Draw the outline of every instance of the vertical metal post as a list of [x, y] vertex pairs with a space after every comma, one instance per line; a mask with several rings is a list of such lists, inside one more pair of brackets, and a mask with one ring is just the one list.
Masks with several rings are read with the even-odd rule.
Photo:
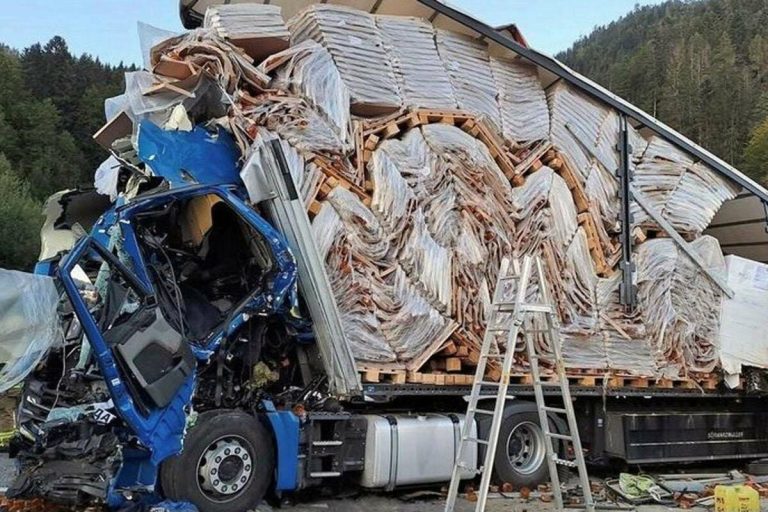
[[620, 266], [622, 273], [622, 280], [620, 286], [620, 301], [627, 311], [633, 311], [636, 305], [636, 288], [633, 282], [635, 267], [632, 261], [632, 250], [633, 246], [631, 202], [632, 200], [631, 183], [633, 179], [630, 161], [632, 150], [629, 143], [628, 122], [626, 115], [620, 114], [620, 135], [617, 147], [619, 154], [619, 164], [618, 175], [620, 184], [619, 188], [621, 236], [622, 255]]

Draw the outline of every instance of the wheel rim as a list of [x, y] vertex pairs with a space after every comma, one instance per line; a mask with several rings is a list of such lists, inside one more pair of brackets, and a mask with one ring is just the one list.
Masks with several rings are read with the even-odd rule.
[[546, 448], [544, 444], [544, 436], [540, 426], [532, 422], [521, 422], [513, 428], [508, 437], [506, 446], [510, 465], [516, 472], [526, 475], [536, 472], [544, 461], [546, 454]]
[[202, 454], [197, 463], [198, 487], [205, 496], [213, 501], [224, 502], [234, 500], [248, 487], [252, 480], [254, 467], [253, 450], [249, 442], [239, 436], [224, 436], [213, 441]]

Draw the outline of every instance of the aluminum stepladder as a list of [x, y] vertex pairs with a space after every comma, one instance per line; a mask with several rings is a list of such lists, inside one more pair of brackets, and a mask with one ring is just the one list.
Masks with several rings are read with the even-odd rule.
[[[483, 512], [486, 505], [503, 416], [515, 350], [519, 333], [525, 332], [525, 318], [532, 313], [544, 314], [546, 327], [540, 331], [546, 336], [555, 362], [558, 383], [542, 382], [534, 336], [525, 336], [525, 348], [527, 352], [541, 427], [545, 438], [546, 458], [557, 510], [563, 510], [563, 499], [558, 470], [559, 465], [577, 469], [584, 498], [583, 507], [589, 512], [593, 512], [595, 508], [577, 427], [567, 378], [561, 356], [558, 324], [547, 288], [541, 260], [526, 255], [519, 270], [517, 262], [512, 263], [506, 258], [502, 261], [483, 340], [452, 476], [444, 512], [453, 512], [458, 494], [461, 474], [466, 470], [465, 457], [471, 447], [485, 446], [484, 461], [478, 472], [482, 474], [475, 511]], [[487, 440], [469, 437], [476, 414], [493, 415]], [[564, 404], [563, 408], [546, 406], [543, 389], [545, 385], [559, 387]], [[499, 382], [484, 381], [488, 360], [493, 358], [502, 360], [502, 375]], [[566, 415], [569, 434], [552, 433], [547, 413]], [[484, 387], [495, 387], [497, 391], [493, 410], [477, 408]], [[552, 440], [571, 443], [575, 460], [562, 460], [554, 448]], [[540, 303], [526, 302], [534, 265], [538, 280]], [[504, 354], [491, 353], [492, 344], [497, 334], [506, 334], [506, 348]], [[513, 303], [504, 296], [509, 282], [517, 284]]]

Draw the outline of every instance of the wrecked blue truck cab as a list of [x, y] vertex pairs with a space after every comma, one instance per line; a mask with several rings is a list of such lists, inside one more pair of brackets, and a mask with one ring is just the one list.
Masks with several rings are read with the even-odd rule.
[[[289, 410], [280, 410], [275, 404], [292, 404], [303, 391], [296, 347], [312, 345], [311, 328], [298, 302], [296, 261], [283, 236], [249, 203], [237, 171], [238, 153], [226, 134], [211, 133], [199, 127], [191, 132], [165, 132], [148, 122], [139, 127], [139, 159], [151, 166], [155, 180], [150, 190], [108, 206], [89, 231], [70, 250], [38, 263], [37, 272], [54, 276], [62, 294], [61, 316], [65, 339], [61, 350], [52, 349], [43, 363], [26, 378], [19, 414], [20, 432], [10, 449], [23, 469], [8, 493], [11, 497], [39, 496], [71, 506], [103, 501], [114, 508], [128, 501], [150, 502], [162, 496], [194, 503], [202, 510], [243, 510], [263, 497], [271, 483], [277, 491], [296, 488], [300, 420]], [[66, 203], [55, 226], [66, 228]]]

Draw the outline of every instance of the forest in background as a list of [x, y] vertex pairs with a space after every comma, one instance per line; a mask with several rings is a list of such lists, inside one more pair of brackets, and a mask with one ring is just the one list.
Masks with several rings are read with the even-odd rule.
[[719, 156], [764, 185], [768, 180], [768, 17], [768, 0], [717, 0], [689, 1], [673, 0], [654, 6], [636, 7], [631, 13], [605, 26], [600, 27], [556, 57], [572, 68], [628, 100]]
[[27, 269], [37, 260], [43, 201], [52, 193], [62, 189], [92, 184], [95, 168], [108, 155], [91, 140], [92, 134], [104, 124], [104, 99], [122, 93], [124, 86], [123, 73], [135, 67], [108, 65], [89, 55], [74, 56], [70, 52], [64, 39], [56, 36], [43, 45], [35, 44], [21, 51], [0, 45], [0, 267]]
[[[768, 181], [768, 0], [673, 0], [654, 6], [638, 7], [620, 19], [597, 29], [557, 57], [568, 65], [644, 109], [764, 184]], [[103, 100], [123, 92], [123, 74], [136, 67], [106, 64], [89, 55], [73, 56], [63, 38], [56, 36], [45, 44], [36, 44], [20, 51], [0, 44], [0, 267], [28, 269], [37, 257], [43, 200], [56, 190], [91, 184], [96, 167], [107, 155], [90, 137], [104, 123]]]

